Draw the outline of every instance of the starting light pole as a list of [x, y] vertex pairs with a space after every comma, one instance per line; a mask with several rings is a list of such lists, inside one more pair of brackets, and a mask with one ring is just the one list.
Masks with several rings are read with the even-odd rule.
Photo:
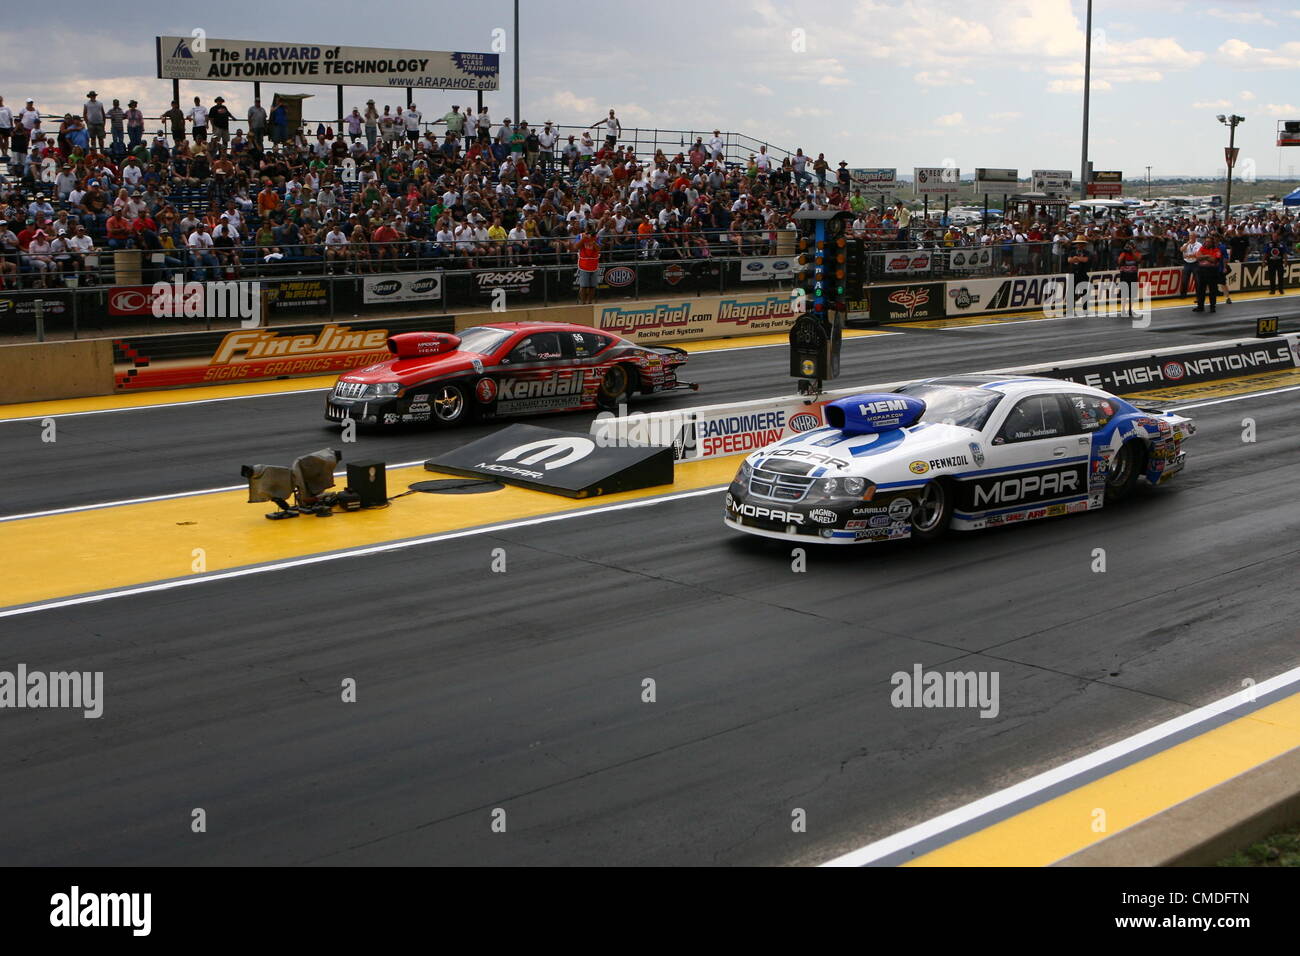
[[823, 383], [839, 375], [842, 335], [847, 319], [848, 226], [853, 213], [830, 210], [806, 210], [795, 213], [798, 232], [798, 286], [793, 293], [793, 306], [798, 315], [789, 333], [791, 376], [797, 379], [799, 393], [811, 398], [821, 393]]

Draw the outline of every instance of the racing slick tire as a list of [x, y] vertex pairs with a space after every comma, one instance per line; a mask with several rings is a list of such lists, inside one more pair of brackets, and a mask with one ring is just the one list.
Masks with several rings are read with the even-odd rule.
[[614, 410], [621, 404], [625, 403], [631, 394], [633, 386], [632, 375], [627, 366], [623, 364], [613, 364], [606, 372], [597, 390], [597, 405], [604, 410]]
[[453, 427], [468, 422], [472, 417], [472, 409], [469, 390], [464, 383], [449, 382], [435, 387], [430, 397], [431, 410], [430, 421], [435, 425], [441, 427]]
[[948, 530], [955, 504], [953, 489], [942, 481], [932, 479], [916, 494], [910, 521], [912, 529], [911, 538], [921, 541], [931, 541], [940, 537]]
[[1130, 496], [1137, 483], [1144, 464], [1145, 448], [1141, 442], [1132, 440], [1125, 443], [1115, 455], [1105, 484], [1105, 502], [1109, 504], [1118, 502]]

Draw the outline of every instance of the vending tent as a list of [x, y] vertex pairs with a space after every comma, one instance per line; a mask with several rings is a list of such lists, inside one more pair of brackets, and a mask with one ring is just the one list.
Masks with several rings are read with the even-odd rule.
[[1298, 188], [1283, 198], [1283, 203], [1287, 206], [1296, 206], [1300, 205], [1300, 188]]

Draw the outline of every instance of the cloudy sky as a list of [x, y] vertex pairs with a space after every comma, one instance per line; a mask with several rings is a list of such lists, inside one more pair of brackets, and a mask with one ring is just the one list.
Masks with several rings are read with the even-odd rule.
[[[682, 0], [587, 2], [526, 0], [521, 4], [522, 114], [529, 122], [591, 123], [613, 106], [626, 125], [678, 129], [731, 129], [791, 150], [797, 146], [855, 167], [941, 165], [950, 158], [966, 173], [977, 166], [1079, 170], [1085, 7], [1083, 0]], [[1300, 147], [1291, 152], [1273, 145], [1277, 119], [1300, 119], [1300, 9], [1282, 0], [1095, 0], [1091, 156], [1097, 169], [1123, 169], [1127, 180], [1174, 174], [1221, 175], [1227, 132], [1214, 118], [1225, 111], [1248, 117], [1238, 132], [1241, 160], [1263, 176], [1300, 174]], [[173, 0], [155, 9], [64, 0], [55, 16], [14, 17], [0, 34], [0, 93], [11, 107], [32, 95], [46, 112], [77, 109], [92, 86], [105, 98], [138, 98], [152, 116], [165, 109], [171, 83], [155, 79], [154, 35], [187, 35], [199, 27], [211, 37], [436, 50], [490, 51], [494, 27], [511, 30], [511, 0], [369, 0], [365, 3], [319, 0], [310, 3]], [[250, 84], [188, 83], [182, 96], [223, 94], [240, 116], [252, 97]], [[487, 95], [496, 120], [513, 111], [512, 53], [505, 54], [501, 92]], [[314, 92], [319, 98], [306, 115], [319, 118], [334, 112], [333, 88], [265, 84], [264, 91]], [[457, 97], [423, 91], [415, 100], [426, 115], [443, 113]], [[363, 104], [368, 95], [402, 102], [386, 91], [347, 88], [345, 108]]]

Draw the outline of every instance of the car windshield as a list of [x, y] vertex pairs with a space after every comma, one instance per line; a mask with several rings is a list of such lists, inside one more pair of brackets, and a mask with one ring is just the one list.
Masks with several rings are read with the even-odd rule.
[[931, 423], [947, 423], [978, 430], [982, 429], [992, 412], [1003, 396], [1000, 392], [971, 387], [947, 386], [928, 384], [913, 384], [900, 387], [897, 392], [919, 398], [926, 402], [926, 409], [919, 421]]
[[482, 354], [489, 354], [502, 344], [510, 335], [510, 331], [487, 327], [472, 327], [458, 333], [460, 340], [459, 350], [470, 351]]

